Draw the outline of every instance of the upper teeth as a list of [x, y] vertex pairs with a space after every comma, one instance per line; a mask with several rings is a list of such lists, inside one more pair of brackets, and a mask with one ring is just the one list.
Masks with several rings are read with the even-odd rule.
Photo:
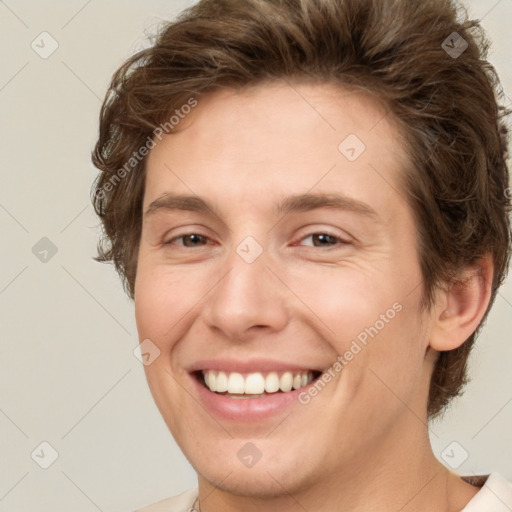
[[206, 386], [212, 391], [220, 393], [226, 392], [232, 394], [254, 394], [273, 393], [278, 391], [287, 392], [305, 386], [313, 380], [313, 372], [307, 371], [293, 373], [290, 371], [284, 372], [281, 376], [276, 372], [271, 372], [265, 375], [261, 373], [251, 373], [244, 376], [240, 373], [236, 372], [227, 373], [222, 371], [207, 370], [202, 372]]

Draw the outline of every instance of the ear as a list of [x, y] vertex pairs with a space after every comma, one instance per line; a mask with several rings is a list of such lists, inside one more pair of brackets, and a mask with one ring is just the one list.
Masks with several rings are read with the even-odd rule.
[[438, 292], [434, 309], [434, 315], [429, 346], [436, 351], [445, 351], [452, 350], [460, 346], [473, 334], [485, 314], [490, 300], [493, 276], [493, 264], [492, 255], [488, 254], [474, 264], [464, 269], [460, 274], [460, 278], [456, 284], [450, 285], [444, 290]]

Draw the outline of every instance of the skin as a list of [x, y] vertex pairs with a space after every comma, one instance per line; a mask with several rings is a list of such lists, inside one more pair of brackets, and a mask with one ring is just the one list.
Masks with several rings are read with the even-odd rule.
[[[135, 289], [136, 320], [141, 341], [149, 337], [160, 349], [160, 357], [144, 368], [154, 400], [175, 439], [197, 472], [202, 512], [265, 511], [460, 511], [478, 490], [447, 470], [434, 457], [429, 443], [426, 410], [429, 382], [437, 351], [455, 349], [475, 330], [488, 305], [492, 266], [488, 257], [464, 271], [467, 283], [438, 292], [436, 306], [427, 312], [421, 309], [422, 281], [412, 212], [400, 187], [400, 174], [406, 171], [407, 159], [398, 129], [382, 104], [364, 92], [352, 92], [324, 84], [288, 84], [274, 83], [237, 91], [223, 90], [204, 97], [173, 134], [162, 139], [148, 157], [144, 210], [156, 199], [169, 192], [198, 196], [208, 201], [216, 213], [161, 208], [144, 215]], [[349, 349], [353, 340], [397, 303], [402, 309], [306, 406], [298, 403], [269, 419], [248, 423], [212, 418], [199, 401], [188, 370], [199, 358], [268, 359], [316, 368], [328, 368]], [[340, 193], [371, 206], [376, 215], [324, 207], [305, 212], [276, 213], [276, 206], [288, 195], [308, 193]], [[349, 134], [357, 134], [367, 149], [352, 163], [337, 148]], [[250, 265], [237, 254], [236, 247], [249, 235], [264, 249]], [[249, 440], [262, 452], [261, 460], [251, 468], [244, 467], [236, 454]], [[336, 237], [319, 239], [310, 235], [323, 233]], [[203, 237], [178, 237], [197, 233]]]

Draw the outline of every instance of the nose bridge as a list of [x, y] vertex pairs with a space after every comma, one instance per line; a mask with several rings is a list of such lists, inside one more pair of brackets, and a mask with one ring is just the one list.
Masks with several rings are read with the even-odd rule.
[[287, 312], [285, 298], [279, 282], [267, 268], [270, 261], [268, 252], [252, 237], [247, 237], [238, 244], [225, 261], [226, 273], [222, 272], [223, 276], [212, 291], [205, 310], [206, 321], [212, 327], [216, 327], [229, 337], [236, 338], [243, 338], [252, 327], [265, 327], [272, 331], [282, 329], [287, 321]]

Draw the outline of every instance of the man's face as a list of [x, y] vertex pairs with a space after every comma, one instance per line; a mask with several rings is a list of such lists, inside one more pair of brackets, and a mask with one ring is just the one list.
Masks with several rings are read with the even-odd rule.
[[[424, 355], [428, 346], [429, 317], [421, 314], [422, 282], [412, 213], [398, 184], [407, 160], [398, 133], [385, 109], [368, 95], [319, 85], [267, 85], [237, 93], [227, 90], [204, 97], [173, 134], [163, 138], [149, 154], [135, 298], [136, 316], [140, 340], [149, 339], [161, 352], [145, 369], [151, 392], [171, 432], [200, 477], [232, 491], [262, 496], [290, 492], [326, 480], [327, 475], [354, 475], [370, 461], [393, 464], [402, 456], [403, 438], [426, 429], [424, 419], [432, 360]], [[206, 388], [204, 374], [215, 391]]]

